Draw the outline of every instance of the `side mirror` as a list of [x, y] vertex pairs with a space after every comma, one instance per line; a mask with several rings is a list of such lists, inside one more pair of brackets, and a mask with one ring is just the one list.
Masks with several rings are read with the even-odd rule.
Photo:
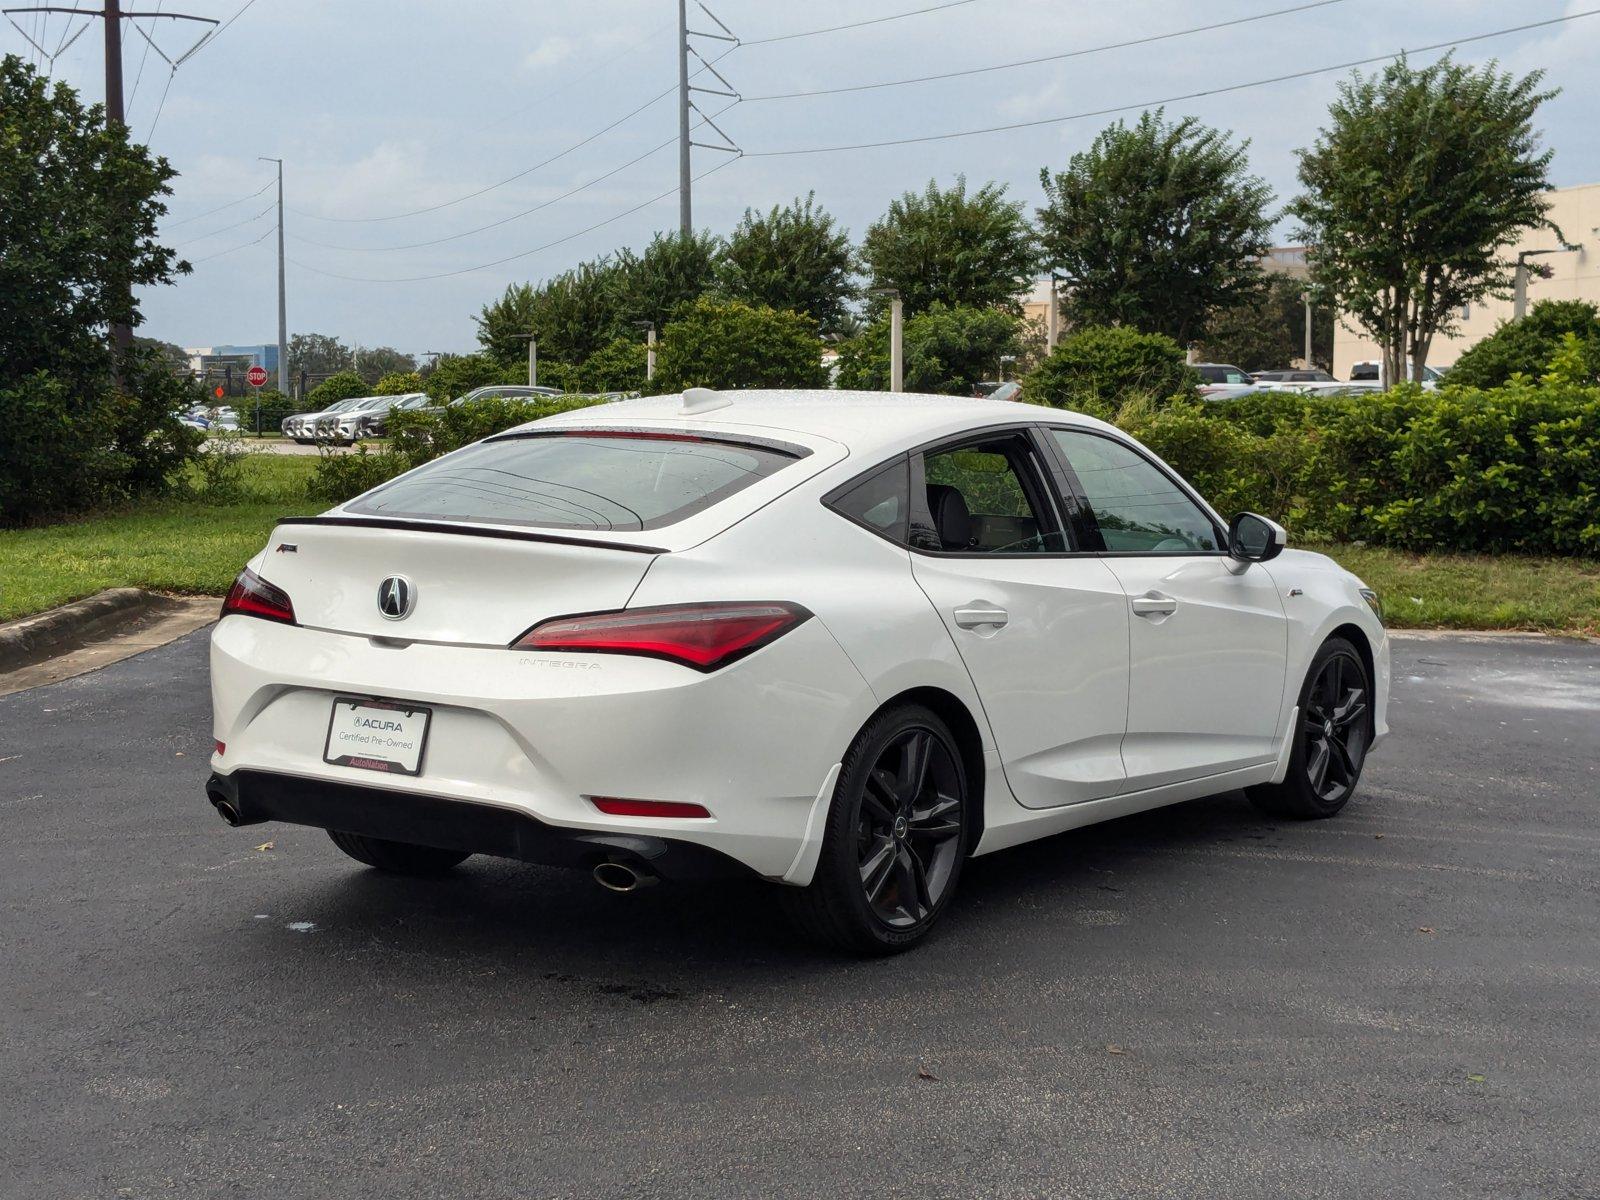
[[1243, 512], [1234, 516], [1230, 522], [1228, 553], [1237, 562], [1241, 571], [1251, 563], [1267, 561], [1278, 556], [1286, 546], [1287, 536], [1283, 527], [1270, 519], [1250, 512]]

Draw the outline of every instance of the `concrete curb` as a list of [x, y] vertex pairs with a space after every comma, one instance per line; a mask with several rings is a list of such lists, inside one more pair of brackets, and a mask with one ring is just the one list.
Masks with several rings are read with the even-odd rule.
[[0, 674], [39, 662], [89, 641], [117, 633], [144, 617], [171, 607], [176, 603], [172, 598], [137, 588], [126, 587], [108, 589], [87, 598], [0, 626]]

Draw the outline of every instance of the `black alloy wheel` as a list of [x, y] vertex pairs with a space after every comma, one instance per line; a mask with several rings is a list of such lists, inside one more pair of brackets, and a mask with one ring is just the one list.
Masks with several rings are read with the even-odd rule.
[[929, 729], [915, 726], [904, 731], [884, 747], [867, 778], [859, 809], [856, 838], [858, 868], [863, 892], [874, 913], [890, 928], [905, 929], [927, 919], [938, 907], [953, 879], [955, 862], [960, 846], [963, 814], [962, 781], [950, 748]]
[[1355, 787], [1369, 740], [1369, 690], [1359, 661], [1350, 670], [1351, 658], [1341, 653], [1326, 658], [1311, 687], [1301, 718], [1304, 767], [1311, 790], [1326, 804], [1341, 804]]
[[1373, 737], [1372, 684], [1363, 658], [1349, 641], [1339, 636], [1327, 640], [1314, 656], [1301, 690], [1298, 705], [1299, 717], [1286, 776], [1282, 782], [1247, 788], [1247, 795], [1260, 810], [1274, 816], [1308, 819], [1331, 817], [1340, 811], [1354, 793]]
[[782, 887], [780, 897], [800, 931], [816, 940], [860, 954], [891, 954], [910, 947], [926, 936], [954, 892], [969, 845], [968, 773], [953, 735], [938, 714], [918, 705], [903, 705], [878, 714], [858, 735], [842, 761], [815, 874], [808, 887]]

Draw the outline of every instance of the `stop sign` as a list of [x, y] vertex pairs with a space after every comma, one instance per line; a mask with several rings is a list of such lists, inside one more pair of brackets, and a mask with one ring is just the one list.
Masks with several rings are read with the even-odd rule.
[[268, 381], [268, 373], [265, 368], [258, 364], [249, 368], [246, 375], [247, 382], [253, 387], [262, 387]]

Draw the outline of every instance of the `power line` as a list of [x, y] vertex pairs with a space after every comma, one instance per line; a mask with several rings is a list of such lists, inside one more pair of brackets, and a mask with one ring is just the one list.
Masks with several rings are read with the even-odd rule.
[[583, 191], [658, 153], [676, 141], [675, 136], [659, 144], [634, 158], [559, 195], [526, 209], [483, 226], [438, 238], [408, 244], [384, 246], [353, 246], [326, 243], [294, 234], [296, 240], [323, 249], [352, 252], [386, 252], [418, 249], [448, 243], [499, 227], [542, 210]]
[[[439, 211], [479, 197], [523, 178], [563, 158], [630, 120], [678, 89], [675, 83], [606, 126], [547, 158], [495, 183], [443, 202], [404, 212], [380, 216], [350, 217], [325, 216], [296, 208], [289, 209], [298, 215], [325, 222], [345, 224], [387, 222]], [[726, 55], [718, 55], [713, 64]]]
[[813, 97], [897, 87], [988, 73], [1091, 55], [1108, 51], [1145, 45], [1303, 12], [1345, 2], [1345, 0], [1315, 0], [1293, 7], [1125, 41], [987, 66], [894, 80], [786, 93], [746, 96], [747, 103]]
[[157, 126], [164, 110], [164, 106], [173, 80], [176, 74], [177, 67], [173, 66], [165, 83], [149, 130], [146, 135], [144, 141], [147, 146], [151, 143]]
[[[147, 36], [142, 51], [133, 87], [128, 98], [126, 107], [130, 110], [136, 98], [149, 53], [153, 43]], [[161, 6], [165, 0], [156, 0], [155, 14], [159, 17]]]
[[168, 223], [163, 226], [163, 233], [171, 230], [204, 218], [239, 204], [260, 195], [272, 186], [273, 181], [271, 179], [254, 192], [175, 222]]
[[191, 266], [234, 253], [238, 251], [260, 243], [274, 232], [275, 226], [270, 226], [261, 235], [247, 242], [192, 260]]
[[804, 38], [876, 25], [962, 6], [976, 2], [976, 0], [952, 0], [950, 2], [865, 20], [823, 28], [743, 41], [743, 46], [754, 46]]
[[[353, 282], [372, 283], [406, 283], [436, 280], [474, 273], [524, 258], [573, 240], [640, 211], [678, 193], [678, 186], [674, 186], [642, 202], [576, 232], [521, 252], [489, 262], [449, 271], [401, 278], [378, 278], [349, 275], [326, 271], [293, 259], [289, 260], [299, 268], [324, 277]], [[731, 157], [697, 176], [693, 181], [697, 182], [736, 162], [738, 157]]]
[[1476, 35], [1472, 35], [1434, 44], [1281, 75], [1259, 80], [1221, 86], [1161, 99], [1121, 105], [1052, 117], [983, 128], [862, 143], [768, 151], [749, 151], [747, 157], [780, 157], [819, 154], [888, 147], [963, 138], [1036, 127], [1166, 105], [1280, 83], [1387, 61], [1405, 55], [1428, 53], [1563, 23], [1600, 14], [1599, 8]]
[[275, 206], [275, 201], [261, 211], [254, 215], [229, 225], [224, 226], [206, 233], [198, 235], [189, 240], [189, 244], [207, 239], [257, 221], [272, 211]]
[[173, 64], [174, 68], [216, 39], [254, 4], [257, 0], [246, 0], [239, 9], [235, 11], [233, 15], [217, 25], [186, 52]]

